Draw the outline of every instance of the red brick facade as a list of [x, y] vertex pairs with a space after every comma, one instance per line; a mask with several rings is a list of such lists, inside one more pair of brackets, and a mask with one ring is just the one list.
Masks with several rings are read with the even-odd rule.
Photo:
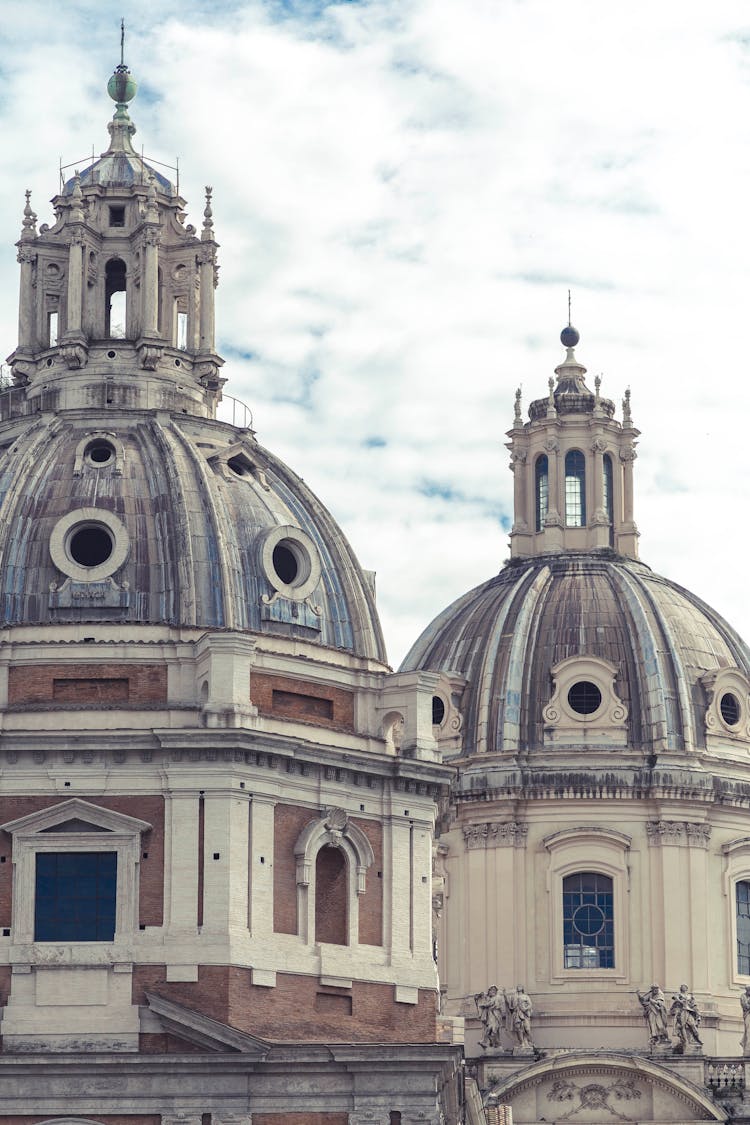
[[[145, 1004], [145, 991], [151, 991], [247, 1033], [274, 1041], [432, 1043], [437, 1039], [435, 993], [420, 989], [418, 1005], [396, 1004], [393, 985], [354, 982], [352, 989], [322, 987], [317, 978], [279, 973], [275, 989], [251, 985], [250, 969], [224, 966], [200, 966], [198, 983], [166, 983], [164, 966], [135, 966], [133, 978], [133, 1003]], [[351, 1015], [344, 1011], [345, 1004], [327, 1001], [318, 1007], [321, 996], [351, 999]]]
[[290, 718], [319, 726], [349, 731], [354, 730], [354, 697], [352, 692], [327, 685], [322, 685], [292, 678], [253, 672], [251, 676], [251, 699], [261, 714]]
[[253, 1125], [348, 1125], [348, 1113], [306, 1113], [260, 1114], [253, 1114]]
[[11, 666], [9, 670], [8, 701], [10, 706], [37, 705], [41, 704], [105, 706], [109, 705], [140, 706], [167, 701], [167, 669], [165, 664], [146, 664], [98, 663], [73, 665], [69, 664], [23, 665]]

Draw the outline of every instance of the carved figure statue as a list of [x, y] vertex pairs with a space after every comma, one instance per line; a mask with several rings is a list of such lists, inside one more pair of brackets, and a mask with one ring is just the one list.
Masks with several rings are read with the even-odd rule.
[[499, 992], [497, 987], [493, 985], [488, 988], [486, 992], [475, 995], [474, 999], [479, 1017], [483, 1025], [483, 1035], [479, 1045], [484, 1049], [498, 1047], [503, 1020], [506, 1014], [506, 1004], [504, 994]]
[[636, 993], [643, 1009], [643, 1013], [648, 1027], [651, 1046], [661, 1043], [669, 1043], [667, 1011], [664, 994], [659, 985], [653, 984], [649, 990], [642, 993], [638, 989]]
[[531, 1018], [533, 1014], [533, 1007], [531, 999], [525, 991], [524, 986], [519, 984], [516, 989], [506, 996], [510, 1017], [510, 1029], [518, 1046], [526, 1048], [533, 1048], [533, 1042], [531, 1036]]
[[750, 986], [746, 986], [744, 993], [740, 995], [740, 1000], [743, 1016], [743, 1037], [741, 1041], [741, 1046], [743, 1055], [750, 1055]]
[[701, 1019], [697, 1004], [687, 985], [683, 983], [680, 987], [678, 994], [673, 995], [669, 1014], [674, 1018], [674, 1033], [677, 1039], [674, 1050], [678, 1053], [683, 1053], [686, 1047], [692, 1043], [702, 1046], [702, 1041], [699, 1036], [698, 1029]]

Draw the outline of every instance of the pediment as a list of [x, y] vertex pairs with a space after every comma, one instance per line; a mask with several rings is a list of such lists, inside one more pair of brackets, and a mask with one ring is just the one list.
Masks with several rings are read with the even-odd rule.
[[94, 804], [78, 798], [72, 798], [46, 808], [0, 825], [0, 829], [12, 835], [16, 834], [26, 836], [42, 833], [105, 832], [130, 835], [137, 835], [150, 830], [152, 826], [147, 822]]
[[257, 458], [253, 453], [252, 447], [245, 442], [239, 441], [209, 455], [207, 459], [209, 463], [220, 470], [225, 477], [231, 479], [232, 475], [239, 477], [252, 477], [267, 491], [269, 486], [263, 470], [258, 463]]
[[269, 1043], [233, 1028], [202, 1013], [153, 993], [145, 993], [150, 1012], [157, 1017], [165, 1032], [206, 1050], [221, 1053], [242, 1053], [260, 1062], [264, 1059], [270, 1048]]
[[514, 1125], [531, 1125], [540, 1122], [569, 1122], [573, 1125], [591, 1125], [602, 1122], [675, 1123], [706, 1121], [725, 1121], [727, 1115], [703, 1090], [647, 1059], [602, 1054], [559, 1057], [534, 1064], [493, 1087], [488, 1105], [512, 1105]]

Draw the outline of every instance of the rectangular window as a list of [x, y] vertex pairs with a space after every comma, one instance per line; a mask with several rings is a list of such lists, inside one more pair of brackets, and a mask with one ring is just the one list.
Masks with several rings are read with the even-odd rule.
[[125, 226], [125, 206], [110, 206], [109, 211], [110, 221], [109, 223], [110, 227], [119, 227], [121, 228]]
[[736, 920], [737, 942], [737, 966], [739, 974], [750, 975], [750, 882], [741, 881], [736, 884]]
[[36, 859], [34, 941], [110, 941], [114, 939], [116, 911], [117, 852], [48, 853], [38, 852]]
[[611, 878], [597, 873], [585, 872], [566, 877], [563, 881], [563, 923], [564, 967], [568, 969], [614, 968], [614, 932], [613, 883]]
[[48, 313], [48, 346], [53, 347], [57, 346], [58, 340], [58, 319], [59, 315], [57, 311], [52, 311]]
[[177, 311], [176, 338], [176, 345], [178, 349], [187, 350], [187, 312]]

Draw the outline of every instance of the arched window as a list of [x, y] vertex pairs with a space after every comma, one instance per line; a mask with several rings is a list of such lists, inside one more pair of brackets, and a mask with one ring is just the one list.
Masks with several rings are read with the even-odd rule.
[[107, 262], [105, 276], [105, 338], [126, 338], [127, 311], [126, 302], [126, 282], [127, 274], [125, 262], [118, 258], [114, 258]]
[[577, 450], [571, 450], [565, 456], [565, 522], [567, 527], [584, 527], [586, 523], [585, 490], [585, 459], [583, 453]]
[[548, 455], [542, 454], [537, 459], [535, 464], [536, 532], [543, 530], [545, 518], [547, 514], [549, 502], [549, 484]]
[[613, 882], [610, 877], [594, 872], [582, 872], [566, 876], [562, 881], [563, 903], [563, 926], [564, 968], [571, 969], [614, 968], [614, 931]]
[[737, 945], [737, 971], [744, 975], [750, 975], [750, 881], [738, 881], [736, 885], [736, 923]]
[[605, 453], [603, 457], [603, 507], [606, 514], [610, 530], [610, 546], [614, 545], [614, 506], [613, 483], [613, 464], [611, 454]]
[[321, 848], [317, 854], [315, 868], [315, 941], [343, 945], [348, 944], [347, 881], [348, 883], [346, 858], [340, 848], [328, 845]]

